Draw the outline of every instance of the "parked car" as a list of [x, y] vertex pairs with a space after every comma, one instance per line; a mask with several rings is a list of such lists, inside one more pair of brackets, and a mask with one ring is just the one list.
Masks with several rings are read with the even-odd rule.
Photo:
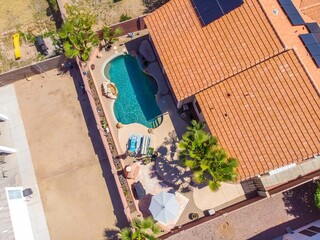
[[38, 51], [44, 55], [48, 55], [48, 48], [45, 43], [42, 37], [40, 36], [36, 36], [36, 40], [35, 44]]

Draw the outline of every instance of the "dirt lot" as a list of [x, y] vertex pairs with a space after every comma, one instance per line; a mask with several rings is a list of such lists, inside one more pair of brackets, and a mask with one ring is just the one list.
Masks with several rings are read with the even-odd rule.
[[[92, 1], [88, 0], [79, 0], [80, 4], [85, 4], [86, 7], [90, 7], [94, 13], [98, 15], [98, 24], [97, 29], [100, 29], [104, 24], [109, 25], [113, 24], [118, 23], [122, 14], [126, 14], [131, 17], [134, 18], [142, 15], [146, 12], [146, 8], [143, 4], [143, 0], [123, 0], [113, 3], [113, 0], [96, 0]], [[66, 4], [72, 4], [76, 1], [72, 0], [61, 0], [63, 6]]]
[[[51, 17], [52, 16], [47, 16], [48, 5], [47, 0], [17, 0], [14, 5], [10, 1], [0, 0], [0, 73], [8, 71], [12, 69], [28, 65], [34, 62], [40, 61], [43, 57], [37, 53], [36, 49], [33, 43], [27, 42], [21, 35], [21, 60], [14, 60], [14, 53], [12, 35], [19, 30], [25, 34], [37, 35], [56, 30], [55, 23]], [[110, 25], [119, 22], [121, 14], [126, 14], [133, 18], [142, 15], [146, 10], [143, 4], [143, 0], [122, 0], [115, 3], [111, 0], [80, 0], [79, 2], [87, 8], [91, 8], [93, 12], [97, 14], [99, 20], [95, 30], [101, 29], [104, 24]], [[61, 0], [62, 4], [74, 4], [75, 0]]]
[[48, 4], [46, 0], [18, 0], [13, 3], [10, 1], [4, 0], [0, 0], [0, 68], [0, 72], [4, 72], [14, 68], [27, 65], [37, 61], [40, 59], [38, 55], [35, 47], [32, 43], [28, 42], [21, 36], [21, 59], [16, 61], [14, 57], [13, 41], [12, 37], [15, 32], [20, 31], [35, 35], [42, 34], [50, 30], [55, 30], [55, 22], [47, 14]]
[[[79, 84], [68, 75], [58, 77], [56, 69], [46, 73], [45, 79], [38, 76], [32, 77], [31, 81], [22, 80], [15, 83], [15, 87], [20, 109], [23, 119], [33, 162], [51, 237], [52, 240], [73, 239], [103, 239], [104, 228], [114, 228], [117, 218], [122, 225], [123, 221], [122, 209], [107, 161], [100, 143], [96, 137], [96, 132], [90, 130], [90, 139], [86, 122], [90, 129], [97, 131], [96, 126], [90, 114], [90, 109], [86, 95], [77, 94], [75, 86], [79, 89]], [[85, 111], [86, 120], [81, 111]], [[95, 150], [91, 141], [95, 143]]]

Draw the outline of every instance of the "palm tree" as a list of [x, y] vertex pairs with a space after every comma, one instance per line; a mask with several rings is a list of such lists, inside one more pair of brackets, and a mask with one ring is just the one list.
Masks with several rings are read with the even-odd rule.
[[103, 34], [103, 38], [109, 45], [112, 44], [118, 40], [118, 35], [119, 37], [122, 33], [123, 35], [123, 29], [119, 27], [115, 28], [114, 30], [108, 26], [103, 26], [102, 31]]
[[180, 149], [179, 158], [187, 168], [188, 167], [194, 171], [193, 178], [196, 183], [207, 183], [212, 191], [218, 190], [221, 184], [221, 181], [234, 181], [237, 177], [236, 173], [237, 159], [233, 158], [229, 158], [227, 152], [222, 147], [218, 145], [218, 138], [204, 131], [205, 125], [197, 122], [194, 119], [191, 126], [187, 128], [187, 132], [183, 135], [181, 140], [178, 145]]
[[157, 238], [153, 235], [160, 233], [160, 228], [155, 224], [154, 220], [150, 217], [147, 218], [142, 220], [141, 220], [137, 218], [133, 219], [133, 220], [130, 225], [132, 227], [122, 229], [119, 235], [119, 238], [123, 240], [157, 240]]

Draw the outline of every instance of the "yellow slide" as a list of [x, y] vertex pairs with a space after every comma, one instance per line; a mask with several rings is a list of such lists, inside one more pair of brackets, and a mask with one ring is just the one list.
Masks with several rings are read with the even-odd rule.
[[13, 35], [14, 45], [14, 51], [15, 59], [17, 60], [21, 58], [20, 42], [19, 33], [17, 33]]

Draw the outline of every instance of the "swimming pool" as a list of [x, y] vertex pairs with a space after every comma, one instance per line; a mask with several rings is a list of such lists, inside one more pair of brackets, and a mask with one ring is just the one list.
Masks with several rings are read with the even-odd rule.
[[158, 87], [156, 81], [151, 77], [142, 72], [138, 62], [135, 58], [129, 55], [122, 55], [110, 61], [106, 66], [104, 70], [105, 75], [111, 82], [115, 83], [118, 90], [118, 97], [115, 102], [114, 111], [116, 117], [118, 121], [124, 124], [139, 123], [149, 128], [154, 128], [161, 124], [162, 117], [157, 117], [162, 114], [155, 100], [155, 95], [157, 92]]

